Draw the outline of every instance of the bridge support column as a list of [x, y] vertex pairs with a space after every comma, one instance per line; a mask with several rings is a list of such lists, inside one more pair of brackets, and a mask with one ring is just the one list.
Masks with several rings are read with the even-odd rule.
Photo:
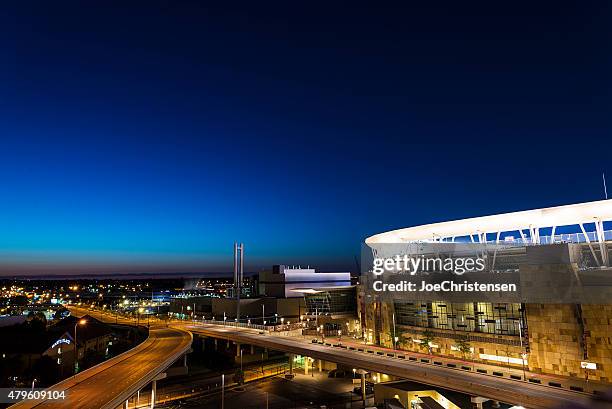
[[151, 400], [151, 404], [150, 408], [153, 409], [154, 409], [155, 405], [156, 397], [156, 380], [154, 380], [152, 381]]
[[251, 349], [250, 347], [251, 351], [250, 354], [253, 355], [255, 354], [255, 349], [254, 345], [251, 345]]
[[157, 380], [165, 379], [167, 377], [167, 373], [160, 373], [157, 377], [152, 380], [151, 387], [151, 398], [150, 409], [154, 409], [156, 400], [157, 392]]
[[304, 357], [304, 361], [303, 359], [304, 365], [304, 369], [305, 375], [308, 375], [308, 371], [310, 362], [310, 358], [308, 357]]
[[479, 397], [471, 397], [472, 407], [475, 409], [483, 409], [483, 403], [490, 399]]
[[498, 401], [491, 401], [491, 406], [494, 408], [500, 408], [501, 406], [500, 407], [500, 402]]
[[365, 371], [362, 371], [361, 374], [361, 392], [363, 405], [365, 408], [366, 400], [366, 386], [365, 375]]
[[125, 409], [128, 409], [129, 405], [129, 399], [125, 401], [124, 406]]
[[322, 365], [323, 367], [322, 363], [323, 361], [319, 359], [318, 362], [318, 371], [321, 372], [322, 372]]
[[186, 369], [188, 367], [187, 360], [187, 354], [184, 354], [183, 357], [183, 365]]
[[241, 344], [240, 344], [236, 342], [235, 344], [236, 346], [236, 358], [239, 358], [241, 354]]
[[217, 351], [218, 349], [218, 339], [215, 338], [214, 341], [214, 350]]
[[289, 354], [289, 374], [292, 375], [293, 375], [293, 368], [294, 354]]

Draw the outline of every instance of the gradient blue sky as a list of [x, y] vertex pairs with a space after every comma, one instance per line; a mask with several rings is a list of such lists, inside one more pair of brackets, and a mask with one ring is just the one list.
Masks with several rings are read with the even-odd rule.
[[611, 5], [568, 2], [509, 4], [452, 2], [401, 8], [367, 8], [351, 2], [259, 3], [208, 6], [200, 2], [140, 2], [17, 2], [0, 6], [0, 273], [5, 274], [113, 271], [229, 271], [233, 240], [245, 242], [248, 271], [275, 263], [310, 264], [325, 270], [353, 267], [364, 237], [389, 229], [471, 216], [602, 199], [601, 173], [606, 170], [611, 181]]

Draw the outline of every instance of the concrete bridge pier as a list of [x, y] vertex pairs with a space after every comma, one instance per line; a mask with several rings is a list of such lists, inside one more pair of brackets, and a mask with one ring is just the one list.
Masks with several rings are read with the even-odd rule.
[[150, 409], [154, 409], [155, 407], [156, 398], [157, 394], [157, 380], [165, 379], [168, 375], [165, 373], [160, 373], [157, 377], [152, 380], [151, 387], [151, 398]]
[[483, 403], [489, 400], [488, 398], [480, 397], [476, 397], [478, 396], [474, 397], [471, 397], [471, 398], [472, 407], [475, 409], [483, 409]]
[[151, 404], [150, 408], [153, 409], [154, 409], [155, 405], [156, 395], [156, 380], [154, 380], [152, 381], [151, 398]]
[[365, 408], [366, 402], [366, 390], [365, 371], [361, 371], [361, 393], [363, 405]]

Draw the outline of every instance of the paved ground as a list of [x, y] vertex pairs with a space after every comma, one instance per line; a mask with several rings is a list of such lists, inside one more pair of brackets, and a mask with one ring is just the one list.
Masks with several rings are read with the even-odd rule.
[[[224, 409], [265, 409], [267, 400], [267, 409], [316, 408], [325, 405], [331, 409], [350, 408], [352, 399], [353, 408], [361, 408], [362, 404], [357, 395], [352, 393], [353, 385], [351, 379], [340, 379], [328, 378], [326, 373], [308, 374], [296, 373], [296, 377], [291, 381], [278, 377], [271, 378], [246, 385], [240, 388], [234, 388], [224, 391]], [[162, 406], [166, 408], [221, 408], [221, 393], [216, 393], [211, 395], [184, 400], [181, 404], [175, 403]]]

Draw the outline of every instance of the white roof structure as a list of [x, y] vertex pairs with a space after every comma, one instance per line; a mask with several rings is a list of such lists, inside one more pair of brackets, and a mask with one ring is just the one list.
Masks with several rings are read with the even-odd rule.
[[587, 241], [590, 241], [582, 224], [591, 223], [596, 223], [596, 237], [604, 237], [603, 221], [612, 221], [612, 199], [575, 204], [479, 217], [424, 225], [400, 229], [374, 235], [366, 239], [366, 244], [385, 243], [430, 242], [437, 242], [449, 239], [453, 241], [455, 237], [476, 236], [481, 241], [487, 241], [486, 234], [497, 234], [497, 241], [500, 233], [518, 231], [525, 241], [523, 230], [529, 230], [530, 240], [539, 240], [539, 228], [552, 228], [552, 235], [554, 239], [556, 227], [563, 226], [579, 225]]

